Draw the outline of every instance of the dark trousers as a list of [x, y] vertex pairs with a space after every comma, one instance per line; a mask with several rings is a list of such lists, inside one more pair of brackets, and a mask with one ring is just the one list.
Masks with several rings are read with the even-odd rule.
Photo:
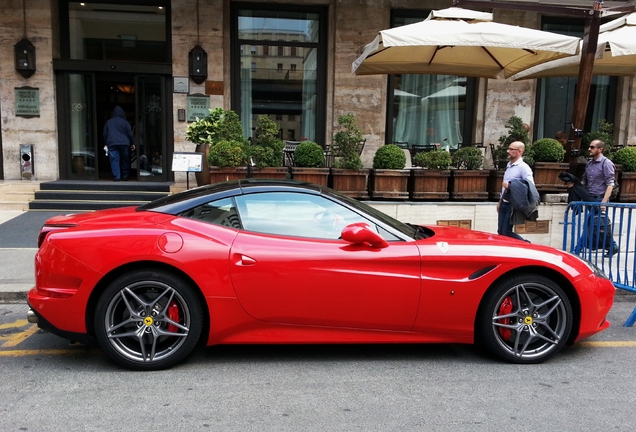
[[[600, 216], [601, 212], [600, 208], [587, 208], [581, 232], [583, 232], [575, 248], [575, 253], [580, 254], [585, 248], [596, 249], [597, 245], [592, 244], [596, 228], [594, 222], [595, 217]], [[611, 252], [618, 250], [618, 245], [612, 237], [611, 244], [609, 241], [604, 243], [603, 247]], [[602, 203], [603, 196], [592, 196], [592, 202]], [[600, 234], [600, 229], [599, 231], [595, 234]]]
[[114, 145], [112, 146], [108, 146], [109, 159], [114, 180], [118, 180], [122, 179], [127, 180], [129, 176], [130, 166], [130, 149], [129, 145]]
[[501, 201], [499, 208], [498, 219], [498, 228], [497, 232], [498, 234], [525, 241], [525, 239], [517, 234], [513, 230], [513, 226], [510, 221], [512, 213], [512, 208], [509, 202]]

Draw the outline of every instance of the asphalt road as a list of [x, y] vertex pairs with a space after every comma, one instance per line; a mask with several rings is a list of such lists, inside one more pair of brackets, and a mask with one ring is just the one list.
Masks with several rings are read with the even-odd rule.
[[636, 305], [633, 301], [618, 301], [610, 312], [611, 329], [567, 349], [549, 362], [539, 365], [511, 365], [483, 356], [474, 347], [458, 345], [226, 346], [198, 349], [186, 362], [170, 370], [155, 372], [131, 372], [117, 367], [95, 346], [71, 345], [65, 340], [37, 330], [24, 322], [25, 304], [0, 304], [0, 431], [199, 431], [492, 431], [513, 430], [536, 431], [632, 431], [636, 423], [634, 386], [636, 380], [633, 363], [636, 352], [636, 329], [620, 326]]

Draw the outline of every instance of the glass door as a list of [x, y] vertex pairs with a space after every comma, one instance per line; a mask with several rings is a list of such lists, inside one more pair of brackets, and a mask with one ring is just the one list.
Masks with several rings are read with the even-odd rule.
[[69, 92], [68, 107], [70, 124], [69, 127], [70, 149], [69, 179], [75, 179], [91, 180], [97, 179], [98, 167], [98, 158], [96, 140], [94, 114], [94, 76], [90, 74], [69, 74], [68, 78]]
[[135, 134], [136, 149], [132, 153], [131, 176], [136, 175], [139, 181], [167, 181], [166, 140], [166, 114], [164, 109], [165, 93], [165, 78], [161, 76], [138, 75], [135, 80], [136, 106], [136, 115], [133, 130]]

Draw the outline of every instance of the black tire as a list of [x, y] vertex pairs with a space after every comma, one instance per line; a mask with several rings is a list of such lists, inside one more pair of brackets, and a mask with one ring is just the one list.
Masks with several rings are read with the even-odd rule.
[[573, 316], [570, 302], [564, 291], [555, 283], [546, 277], [534, 274], [521, 274], [501, 281], [490, 289], [484, 297], [476, 323], [477, 340], [491, 353], [509, 362], [526, 364], [543, 362], [558, 353], [567, 342], [572, 328]]
[[152, 270], [142, 270], [133, 272], [120, 276], [109, 285], [101, 296], [96, 307], [94, 322], [96, 337], [102, 349], [117, 363], [127, 368], [137, 370], [158, 370], [168, 368], [178, 363], [191, 353], [201, 334], [203, 323], [203, 311], [192, 284], [169, 272]]

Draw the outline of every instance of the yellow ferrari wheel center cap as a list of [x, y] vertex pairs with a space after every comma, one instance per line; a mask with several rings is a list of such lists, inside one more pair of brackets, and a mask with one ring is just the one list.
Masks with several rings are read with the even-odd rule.
[[153, 324], [153, 318], [149, 316], [146, 316], [143, 321], [145, 325], [149, 327], [150, 326]]
[[526, 316], [524, 319], [524, 324], [529, 325], [531, 325], [533, 321], [533, 318], [530, 316]]

